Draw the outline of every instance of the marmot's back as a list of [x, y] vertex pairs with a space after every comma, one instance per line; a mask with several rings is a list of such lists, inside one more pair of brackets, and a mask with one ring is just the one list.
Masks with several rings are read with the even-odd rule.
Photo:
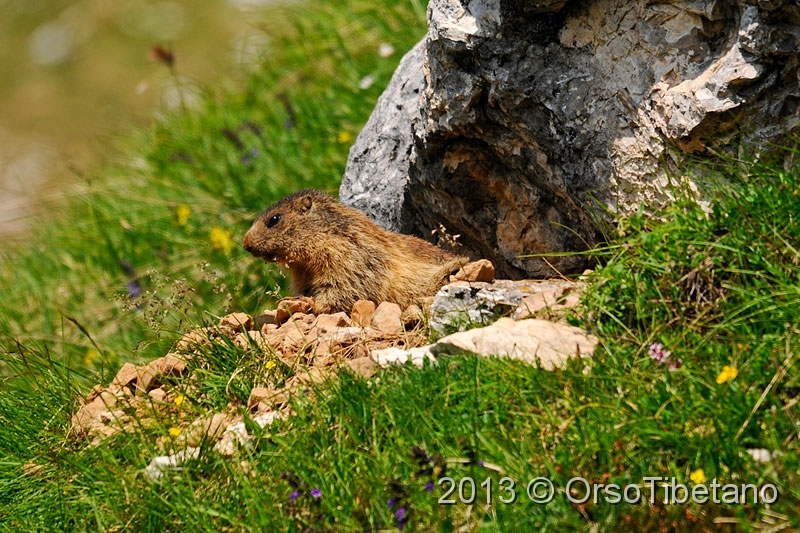
[[317, 312], [350, 311], [354, 302], [360, 299], [395, 302], [404, 308], [425, 296], [432, 296], [447, 281], [449, 274], [467, 261], [415, 237], [389, 232], [379, 227], [360, 211], [343, 205], [320, 190], [304, 190], [281, 199], [259, 216], [245, 236], [243, 245], [248, 252], [267, 261], [280, 263], [290, 270], [293, 289], [297, 294], [315, 297]]

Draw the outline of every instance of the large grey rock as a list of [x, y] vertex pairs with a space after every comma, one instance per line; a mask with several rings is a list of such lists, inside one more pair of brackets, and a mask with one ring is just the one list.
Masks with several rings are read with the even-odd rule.
[[344, 202], [367, 211], [385, 227], [427, 237], [441, 223], [464, 244], [458, 252], [492, 260], [500, 277], [540, 277], [554, 273], [551, 265], [564, 273], [585, 267], [583, 257], [525, 257], [534, 254], [581, 250], [597, 238], [596, 216], [602, 219], [604, 210], [627, 215], [641, 207], [654, 212], [668, 199], [667, 174], [676, 170], [684, 154], [734, 147], [741, 141], [758, 145], [778, 140], [800, 122], [800, 7], [795, 0], [691, 0], [662, 2], [471, 0], [431, 0], [428, 12], [429, 31], [425, 40], [406, 56], [352, 152], [340, 194]]
[[408, 176], [412, 143], [412, 123], [420, 114], [419, 100], [424, 81], [422, 65], [425, 50], [424, 41], [417, 44], [401, 61], [386, 90], [379, 99], [371, 116], [350, 152], [347, 171], [344, 176], [340, 192], [340, 201], [363, 211], [385, 229], [399, 229], [402, 204], [399, 200], [403, 196]]

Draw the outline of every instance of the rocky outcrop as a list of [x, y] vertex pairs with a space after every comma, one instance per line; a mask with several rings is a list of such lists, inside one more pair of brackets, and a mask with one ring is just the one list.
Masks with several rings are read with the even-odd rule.
[[584, 268], [582, 256], [530, 257], [536, 254], [582, 250], [597, 239], [597, 222], [609, 211], [628, 215], [641, 207], [655, 212], [668, 198], [667, 175], [685, 154], [778, 140], [800, 122], [800, 6], [792, 0], [693, 0], [661, 2], [470, 0], [431, 0], [428, 12], [429, 31], [426, 39], [406, 56], [354, 146], [339, 194], [343, 202], [365, 211], [386, 228], [426, 236], [442, 224], [463, 243], [459, 253], [491, 259], [499, 277], [537, 277]]
[[555, 320], [562, 317], [565, 310], [575, 307], [579, 303], [584, 287], [584, 283], [561, 280], [548, 280], [544, 281], [530, 280], [497, 280], [492, 283], [458, 281], [445, 286], [437, 294], [431, 304], [429, 326], [432, 332], [441, 335], [450, 331], [492, 323], [501, 317], [508, 316], [517, 319], [533, 316]]
[[[199, 459], [206, 449], [225, 457], [250, 454], [258, 438], [257, 427], [264, 428], [292, 414], [292, 399], [313, 394], [313, 385], [334, 377], [343, 368], [370, 381], [382, 367], [410, 362], [419, 366], [445, 356], [465, 354], [516, 359], [549, 370], [563, 368], [571, 357], [591, 357], [599, 340], [586, 331], [559, 321], [542, 320], [543, 316], [557, 320], [559, 312], [577, 306], [581, 285], [567, 281], [479, 281], [493, 278], [493, 266], [486, 260], [466, 265], [453, 277], [461, 280], [442, 288], [434, 303], [438, 323], [449, 330], [467, 327], [474, 312], [489, 309], [489, 314], [479, 314], [490, 326], [454, 333], [429, 346], [424, 324], [431, 323], [416, 304], [402, 310], [396, 303], [357, 300], [350, 313], [312, 314], [313, 299], [306, 297], [287, 298], [257, 316], [238, 311], [221, 317], [216, 325], [196, 329], [183, 335], [172, 352], [141, 366], [125, 363], [107, 387], [95, 385], [72, 417], [71, 436], [99, 445], [111, 437], [148, 430], [159, 452], [142, 472], [151, 482], [163, 482], [189, 462]], [[203, 387], [198, 385], [208, 364], [207, 355], [219, 356], [237, 349], [251, 359], [245, 364], [259, 366], [260, 374], [249, 391], [246, 417], [240, 402], [235, 400], [222, 410], [204, 412], [202, 406], [211, 404]]]

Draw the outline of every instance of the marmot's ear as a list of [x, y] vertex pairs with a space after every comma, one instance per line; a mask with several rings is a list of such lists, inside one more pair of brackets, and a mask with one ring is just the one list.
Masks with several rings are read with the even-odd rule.
[[311, 195], [305, 195], [300, 201], [300, 208], [302, 212], [305, 212], [311, 209], [313, 202]]

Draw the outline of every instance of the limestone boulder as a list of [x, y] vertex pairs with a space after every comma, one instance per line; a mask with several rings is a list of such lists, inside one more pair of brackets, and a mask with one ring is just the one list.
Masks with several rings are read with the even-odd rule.
[[[428, 9], [428, 35], [404, 58], [351, 152], [339, 196], [344, 203], [362, 209], [386, 228], [427, 237], [441, 224], [452, 234], [460, 234], [459, 254], [492, 260], [498, 277], [517, 279], [580, 271], [587, 265], [583, 255], [541, 257], [536, 254], [583, 250], [599, 238], [597, 222], [612, 213], [631, 214], [641, 207], [654, 214], [669, 198], [668, 175], [677, 175], [687, 154], [737, 150], [741, 143], [757, 147], [777, 143], [800, 123], [800, 4], [793, 0], [676, 0], [665, 2], [465, 0], [431, 0]], [[702, 198], [702, 183], [689, 183]]]

